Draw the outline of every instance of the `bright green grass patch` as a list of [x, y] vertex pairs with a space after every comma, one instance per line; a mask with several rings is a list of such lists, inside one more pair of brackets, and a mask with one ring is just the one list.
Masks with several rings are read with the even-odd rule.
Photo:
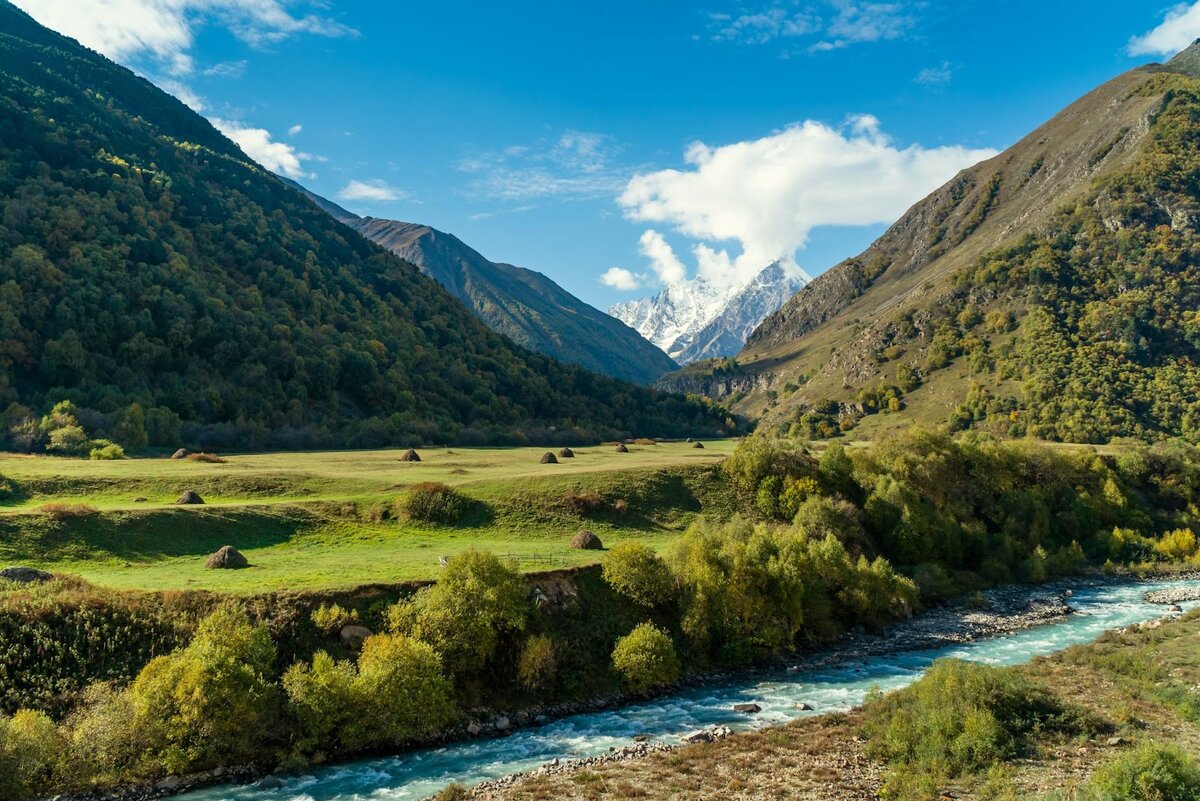
[[[434, 578], [442, 560], [472, 545], [514, 559], [527, 571], [595, 563], [597, 553], [569, 549], [569, 540], [581, 527], [596, 531], [607, 545], [636, 538], [662, 550], [703, 511], [731, 514], [734, 503], [715, 466], [733, 443], [713, 443], [703, 450], [680, 444], [631, 447], [631, 454], [617, 454], [610, 448], [579, 449], [577, 458], [558, 465], [540, 465], [541, 449], [460, 449], [422, 452], [422, 463], [399, 463], [399, 451], [352, 452], [234, 456], [222, 465], [152, 459], [102, 463], [59, 459], [0, 457], [0, 473], [17, 486], [19, 496], [0, 517], [0, 562], [27, 565], [80, 576], [99, 585], [133, 589], [207, 589], [243, 593], [291, 589], [327, 588]], [[410, 485], [440, 480], [477, 502], [477, 511], [457, 525], [424, 524], [406, 519], [397, 503]], [[252, 567], [234, 571], [205, 570], [204, 557], [226, 544], [236, 546]], [[205, 506], [175, 507], [171, 502], [186, 488], [204, 496]], [[45, 504], [82, 504], [68, 514], [51, 515], [41, 508]], [[585, 511], [570, 500], [585, 494], [595, 500]]]

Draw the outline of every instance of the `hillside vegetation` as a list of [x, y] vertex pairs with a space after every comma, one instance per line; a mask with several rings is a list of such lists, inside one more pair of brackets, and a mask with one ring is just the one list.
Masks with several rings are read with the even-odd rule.
[[1186, 53], [1168, 66], [1137, 69], [1099, 88], [1000, 156], [966, 171], [915, 207], [864, 254], [829, 271], [763, 324], [736, 361], [710, 364], [671, 378], [666, 384], [735, 401], [735, 407], [801, 437], [872, 436], [914, 420], [1017, 436], [1076, 442], [1106, 442], [1118, 437], [1200, 439], [1200, 340], [1195, 318], [1200, 282], [1196, 269], [1200, 227], [1200, 147], [1197, 132], [1200, 86]]
[[248, 448], [435, 442], [595, 441], [620, 435], [709, 435], [725, 426], [725, 414], [683, 397], [648, 391], [528, 352], [490, 330], [420, 271], [355, 234], [248, 159], [204, 119], [133, 73], [38, 25], [7, 2], [0, 5], [0, 193], [5, 199], [0, 231], [0, 400], [9, 426], [41, 415], [68, 398], [88, 417], [92, 435], [114, 434], [127, 410], [137, 404], [151, 445], [233, 445]]

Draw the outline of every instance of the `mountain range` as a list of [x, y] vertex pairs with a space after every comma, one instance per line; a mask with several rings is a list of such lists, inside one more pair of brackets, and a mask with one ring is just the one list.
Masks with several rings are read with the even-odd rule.
[[648, 384], [680, 366], [629, 326], [579, 300], [541, 273], [508, 264], [492, 262], [454, 236], [423, 225], [357, 215], [289, 181], [336, 219], [416, 266], [460, 300], [493, 330], [505, 335], [522, 346], [554, 358], [635, 383]]
[[701, 277], [665, 287], [656, 296], [613, 305], [608, 313], [630, 326], [681, 364], [736, 355], [743, 347], [750, 333], [770, 314], [775, 311], [805, 285], [797, 271], [787, 269], [782, 262], [774, 262], [759, 273], [749, 282], [741, 285], [717, 286]]
[[1002, 154], [964, 171], [916, 205], [867, 250], [822, 274], [761, 323], [734, 362], [695, 365], [662, 381], [674, 390], [704, 393], [780, 429], [804, 436], [834, 436], [848, 431], [865, 438], [916, 421], [998, 434], [1099, 443], [1118, 437], [1200, 437], [1200, 175], [1200, 52], [1197, 43], [1165, 65], [1149, 65], [1123, 74], [1081, 98]]
[[62, 398], [75, 403], [81, 420], [100, 430], [117, 419], [143, 419], [151, 444], [238, 447], [364, 446], [411, 442], [499, 442], [590, 440], [626, 435], [667, 436], [727, 431], [725, 412], [677, 395], [648, 390], [531, 352], [490, 330], [449, 293], [414, 266], [345, 227], [257, 164], [195, 111], [123, 67], [40, 25], [8, 3], [0, 3], [0, 275], [0, 400], [6, 422], [42, 414]]

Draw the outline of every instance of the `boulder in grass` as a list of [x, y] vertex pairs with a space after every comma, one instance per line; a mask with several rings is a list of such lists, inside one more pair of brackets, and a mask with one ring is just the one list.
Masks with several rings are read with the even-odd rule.
[[547, 452], [543, 454], [540, 460], [540, 464], [558, 464], [558, 460], [553, 452]]
[[400, 457], [400, 461], [405, 462], [422, 462], [421, 458], [417, 452], [413, 449], [409, 449]]
[[206, 559], [206, 567], [212, 569], [241, 569], [249, 566], [247, 559], [238, 551], [230, 545], [225, 545]]
[[564, 447], [559, 451], [558, 456], [560, 458], [574, 458], [575, 456], [574, 452], [568, 447]]
[[695, 449], [702, 449], [705, 447], [702, 442], [697, 441], [691, 446]]
[[185, 448], [180, 448], [174, 452], [170, 458], [174, 460], [182, 460], [187, 458], [191, 453], [190, 451]]
[[570, 547], [574, 549], [593, 550], [602, 550], [603, 546], [599, 537], [593, 532], [586, 530], [582, 530], [575, 535], [571, 541]]
[[373, 634], [371, 630], [361, 625], [353, 624], [342, 627], [339, 633], [339, 637], [344, 646], [353, 650], [359, 650], [364, 642]]
[[203, 499], [194, 491], [189, 490], [182, 493], [176, 501], [176, 505], [201, 505], [205, 503]]
[[3, 568], [0, 572], [0, 579], [18, 583], [43, 583], [52, 579], [52, 574], [38, 569], [27, 567], [15, 566]]
[[619, 443], [614, 450], [618, 453], [629, 453], [628, 447], [623, 443]]

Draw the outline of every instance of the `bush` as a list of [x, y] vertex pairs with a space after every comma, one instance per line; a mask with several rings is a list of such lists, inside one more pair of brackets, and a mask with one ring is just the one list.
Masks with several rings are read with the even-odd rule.
[[75, 518], [89, 517], [98, 514], [97, 508], [87, 504], [78, 503], [74, 504], [57, 502], [41, 504], [40, 511], [54, 520], [59, 522]]
[[1145, 743], [1135, 749], [1100, 767], [1094, 774], [1082, 796], [1082, 801], [1192, 801], [1200, 797], [1200, 767], [1195, 758], [1178, 746], [1160, 743]]
[[422, 522], [450, 524], [461, 522], [474, 504], [471, 498], [440, 482], [424, 482], [413, 485], [402, 498], [399, 505], [406, 516], [411, 519]]
[[522, 650], [518, 666], [518, 678], [523, 686], [531, 690], [543, 690], [551, 686], [557, 672], [558, 662], [556, 649], [552, 639], [545, 635], [536, 635], [527, 640]]
[[450, 559], [435, 585], [421, 589], [412, 599], [398, 603], [389, 609], [388, 618], [392, 629], [430, 644], [441, 657], [449, 673], [458, 676], [480, 670], [493, 655], [501, 633], [524, 630], [529, 607], [527, 582], [516, 566], [489, 553], [469, 548]]
[[597, 513], [605, 508], [605, 502], [602, 496], [594, 491], [567, 492], [562, 499], [563, 506], [572, 513], [580, 516]]
[[1198, 551], [1198, 544], [1196, 534], [1189, 529], [1179, 529], [1167, 533], [1153, 545], [1153, 550], [1162, 558], [1169, 561], [1181, 561], [1190, 559], [1196, 556]]
[[313, 657], [311, 666], [304, 663], [293, 664], [283, 675], [282, 684], [287, 696], [289, 709], [297, 721], [300, 737], [296, 747], [303, 752], [337, 752], [347, 746], [350, 727], [358, 717], [361, 699], [356, 697], [357, 668], [349, 661], [336, 662], [326, 651], [318, 651]]
[[107, 440], [101, 439], [91, 441], [90, 446], [89, 459], [94, 460], [121, 460], [126, 458], [125, 452], [122, 446]]
[[948, 781], [967, 774], [982, 772], [1027, 750], [1031, 734], [1075, 734], [1092, 728], [1081, 713], [1065, 707], [1055, 696], [1008, 668], [997, 668], [951, 659], [937, 660], [922, 679], [911, 686], [885, 696], [872, 696], [864, 708], [869, 754], [886, 760], [892, 768], [884, 785], [891, 798], [926, 798]]
[[348, 739], [356, 747], [384, 745], [397, 746], [416, 737], [434, 734], [457, 716], [453, 685], [442, 672], [442, 661], [430, 645], [399, 634], [379, 634], [366, 639], [358, 662], [358, 677], [352, 686], [357, 708]]
[[20, 710], [11, 719], [0, 714], [0, 789], [5, 797], [15, 801], [33, 796], [49, 780], [52, 769], [59, 759], [61, 745], [55, 725], [45, 713], [26, 710]]
[[359, 617], [357, 610], [346, 610], [336, 604], [328, 605], [322, 603], [311, 615], [311, 620], [318, 630], [327, 634], [334, 634], [338, 632], [345, 626], [358, 623]]
[[618, 641], [612, 653], [612, 665], [621, 676], [625, 685], [633, 691], [642, 692], [671, 683], [679, 677], [680, 668], [674, 646], [668, 632], [644, 622]]
[[666, 605], [673, 597], [674, 581], [666, 564], [651, 547], [641, 543], [631, 542], [622, 542], [611, 548], [604, 558], [602, 565], [603, 576], [607, 583], [620, 594], [640, 605], [652, 608]]
[[200, 453], [191, 453], [186, 456], [186, 460], [194, 462], [209, 463], [226, 463], [227, 460], [215, 454], [202, 452]]

